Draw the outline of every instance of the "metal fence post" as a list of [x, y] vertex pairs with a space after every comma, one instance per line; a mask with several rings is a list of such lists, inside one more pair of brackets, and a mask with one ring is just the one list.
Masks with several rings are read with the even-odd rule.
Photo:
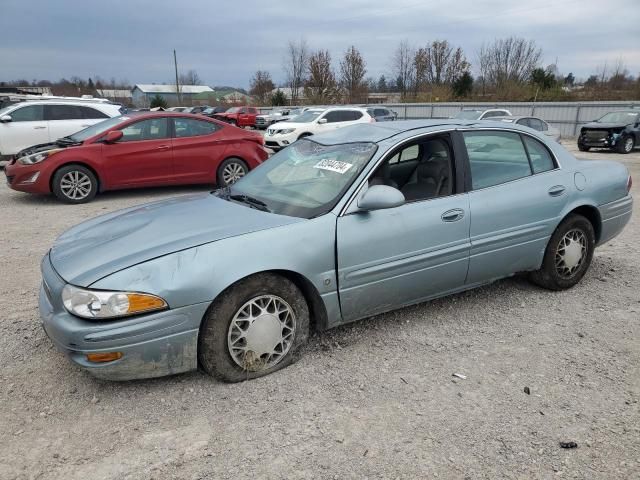
[[579, 121], [580, 116], [581, 104], [577, 104], [575, 122], [574, 127], [574, 131], [573, 136], [577, 136], [577, 133]]

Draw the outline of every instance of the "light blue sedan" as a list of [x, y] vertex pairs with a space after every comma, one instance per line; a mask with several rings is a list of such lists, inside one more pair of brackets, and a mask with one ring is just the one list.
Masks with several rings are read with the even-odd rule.
[[60, 236], [42, 262], [43, 280], [39, 303], [43, 326], [52, 341], [76, 363], [98, 377], [117, 380], [162, 376], [201, 368], [224, 381], [240, 381], [268, 374], [297, 360], [311, 330], [322, 330], [398, 308], [473, 288], [525, 271], [534, 283], [552, 290], [568, 289], [580, 281], [589, 267], [595, 248], [619, 234], [632, 215], [631, 179], [625, 166], [612, 161], [578, 161], [561, 146], [528, 128], [487, 121], [435, 120], [356, 125], [295, 142], [227, 189], [146, 204], [96, 218], [74, 227]]

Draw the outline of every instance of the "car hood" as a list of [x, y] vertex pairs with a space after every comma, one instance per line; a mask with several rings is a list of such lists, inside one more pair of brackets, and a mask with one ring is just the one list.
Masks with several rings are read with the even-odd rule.
[[128, 267], [178, 251], [230, 237], [298, 222], [304, 219], [273, 214], [221, 199], [211, 194], [206, 193], [179, 197], [134, 207], [98, 217], [73, 227], [58, 238], [50, 251], [50, 260], [57, 273], [69, 283], [86, 287], [106, 276]]
[[585, 124], [581, 127], [584, 129], [613, 129], [617, 128], [620, 129], [624, 128], [628, 125], [624, 123], [604, 123], [593, 122]]

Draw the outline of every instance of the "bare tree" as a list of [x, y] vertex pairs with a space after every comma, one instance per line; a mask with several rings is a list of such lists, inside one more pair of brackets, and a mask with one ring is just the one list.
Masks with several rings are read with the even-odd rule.
[[259, 70], [255, 72], [255, 73], [250, 83], [250, 89], [249, 93], [257, 98], [261, 105], [265, 105], [270, 98], [270, 94], [276, 88], [271, 78], [270, 72]]
[[362, 98], [366, 96], [367, 86], [365, 81], [366, 67], [366, 63], [358, 50], [353, 45], [346, 50], [343, 58], [340, 63], [340, 78], [341, 84], [347, 95], [347, 99], [348, 103], [354, 103], [358, 101], [367, 101]]
[[423, 48], [419, 48], [415, 53], [414, 59], [415, 77], [415, 93], [421, 90], [427, 85], [450, 85], [468, 71], [469, 65], [463, 52], [459, 47], [455, 49], [445, 40], [441, 41], [437, 40]]
[[284, 64], [286, 75], [286, 84], [290, 88], [292, 104], [296, 104], [299, 100], [300, 92], [304, 85], [305, 81], [305, 73], [307, 72], [309, 57], [309, 52], [306, 40], [302, 39], [298, 42], [289, 41], [288, 45], [287, 54]]
[[191, 69], [187, 73], [179, 75], [179, 81], [180, 85], [202, 85], [202, 80], [198, 74], [195, 70]]
[[394, 75], [396, 79], [397, 89], [400, 91], [402, 99], [406, 99], [409, 93], [413, 89], [416, 76], [415, 67], [415, 54], [413, 48], [409, 45], [408, 41], [404, 40], [399, 45], [393, 56], [393, 61]]
[[542, 50], [536, 46], [535, 41], [516, 37], [511, 37], [504, 39], [496, 39], [493, 44], [482, 45], [478, 58], [483, 79], [489, 83], [500, 88], [510, 83], [520, 84], [526, 82], [534, 69], [538, 67], [542, 56]]
[[310, 56], [308, 68], [308, 78], [305, 85], [305, 95], [311, 104], [322, 104], [334, 102], [338, 93], [337, 84], [334, 71], [331, 66], [331, 57], [328, 50], [319, 50]]

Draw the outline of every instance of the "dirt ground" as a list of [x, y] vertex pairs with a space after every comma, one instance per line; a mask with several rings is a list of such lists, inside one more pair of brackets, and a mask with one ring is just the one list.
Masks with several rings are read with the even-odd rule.
[[[2, 181], [0, 187], [0, 355], [0, 479], [100, 479], [381, 478], [530, 479], [535, 478], [640, 479], [640, 223], [637, 213], [623, 234], [597, 251], [591, 269], [579, 286], [559, 294], [541, 290], [520, 278], [505, 280], [481, 289], [408, 308], [312, 336], [302, 361], [273, 375], [241, 384], [221, 384], [199, 372], [147, 381], [112, 383], [92, 379], [56, 351], [40, 326], [37, 308], [40, 258], [63, 230], [92, 216], [151, 200], [189, 193], [203, 188], [159, 189], [104, 194], [88, 205], [64, 206], [50, 197], [37, 197], [10, 191]], [[580, 153], [581, 158], [612, 158], [626, 164], [635, 178], [634, 194], [640, 194], [640, 150], [632, 154]], [[558, 442], [577, 442], [577, 449], [562, 449]]]

